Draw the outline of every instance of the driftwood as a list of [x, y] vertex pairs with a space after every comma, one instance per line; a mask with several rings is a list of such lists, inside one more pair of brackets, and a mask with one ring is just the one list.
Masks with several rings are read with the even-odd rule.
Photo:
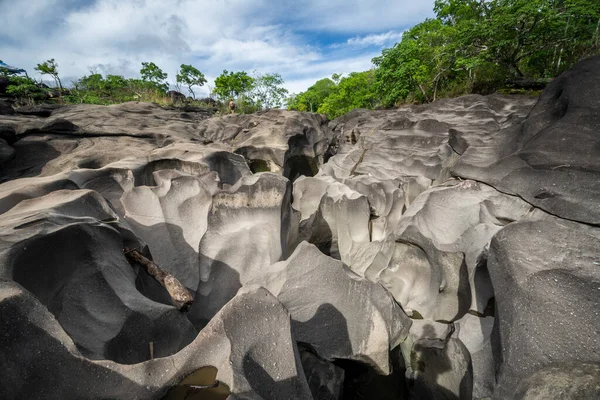
[[130, 264], [139, 264], [166, 289], [170, 296], [173, 304], [180, 310], [186, 311], [193, 301], [193, 297], [189, 292], [177, 279], [167, 272], [162, 269], [152, 261], [142, 255], [138, 250], [132, 249], [124, 249], [124, 253]]

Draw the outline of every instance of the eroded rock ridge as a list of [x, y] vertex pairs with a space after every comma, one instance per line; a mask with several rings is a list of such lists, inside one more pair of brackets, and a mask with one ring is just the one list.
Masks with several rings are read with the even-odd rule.
[[[199, 109], [167, 109], [141, 102], [111, 106], [0, 107], [0, 398], [229, 399], [527, 399], [600, 398], [600, 56], [585, 60], [553, 81], [538, 99], [526, 96], [474, 95], [392, 110], [355, 110], [333, 122], [318, 114], [273, 110], [253, 114], [213, 117]], [[178, 282], [194, 297], [190, 307], [176, 307], [165, 288], [123, 252], [133, 248]]]

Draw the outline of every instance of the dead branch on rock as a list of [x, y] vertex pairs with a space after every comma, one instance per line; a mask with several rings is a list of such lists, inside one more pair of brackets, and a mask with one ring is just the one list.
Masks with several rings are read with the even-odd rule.
[[126, 249], [124, 251], [125, 256], [131, 265], [138, 264], [141, 266], [165, 288], [169, 294], [173, 303], [179, 310], [186, 311], [193, 301], [193, 297], [189, 292], [177, 279], [167, 272], [163, 270], [157, 265], [155, 263], [144, 256], [136, 249]]

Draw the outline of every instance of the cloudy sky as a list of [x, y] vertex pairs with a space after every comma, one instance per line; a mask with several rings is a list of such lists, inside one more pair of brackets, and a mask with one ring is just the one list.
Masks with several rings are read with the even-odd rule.
[[24, 68], [37, 79], [33, 69], [36, 63], [51, 58], [56, 59], [64, 83], [89, 73], [90, 69], [106, 74], [119, 74], [128, 77], [138, 77], [141, 61], [153, 61], [169, 74], [171, 84], [181, 63], [193, 64], [206, 75], [210, 85], [223, 69], [238, 71], [278, 72], [282, 75], [290, 92], [302, 91], [319, 79], [333, 74], [367, 70], [371, 67], [371, 59], [380, 54], [382, 48], [389, 47], [400, 39], [402, 31], [432, 15], [433, 0], [49, 0], [0, 0], [0, 59], [8, 64]]

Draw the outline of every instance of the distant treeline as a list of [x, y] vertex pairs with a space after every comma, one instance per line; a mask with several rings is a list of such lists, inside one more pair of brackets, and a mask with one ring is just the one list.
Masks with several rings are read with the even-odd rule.
[[[252, 76], [244, 71], [232, 72], [226, 70], [215, 80], [215, 84], [210, 93], [211, 98], [197, 99], [195, 91], [207, 82], [203, 73], [192, 65], [182, 64], [175, 78], [175, 90], [171, 92], [167, 74], [153, 62], [143, 62], [140, 72], [141, 78], [128, 78], [118, 75], [103, 75], [95, 71], [71, 83], [68, 88], [64, 88], [59, 76], [58, 65], [53, 58], [35, 66], [35, 70], [41, 74], [52, 77], [56, 86], [52, 88], [27, 76], [23, 76], [0, 68], [0, 75], [8, 76], [9, 82], [5, 92], [22, 103], [27, 103], [55, 101], [66, 103], [99, 104], [105, 105], [121, 103], [129, 101], [149, 101], [161, 104], [181, 103], [185, 104], [212, 105], [218, 104], [225, 112], [229, 100], [235, 100], [238, 110], [244, 112], [253, 112], [261, 109], [282, 107], [288, 92], [283, 86], [284, 82], [279, 74], [262, 74], [255, 72]], [[192, 97], [186, 97], [180, 91], [187, 91]]]
[[375, 68], [369, 71], [352, 73], [342, 78], [338, 75], [318, 81], [306, 91], [289, 97], [288, 109], [323, 113], [332, 118], [342, 115], [354, 108], [394, 107], [400, 104], [431, 102], [442, 97], [453, 97], [470, 93], [488, 94], [514, 83], [542, 81], [557, 76], [582, 58], [600, 53], [600, 0], [437, 0], [434, 7], [436, 18], [428, 19], [405, 32], [401, 41], [391, 48], [383, 50], [382, 55], [373, 59]]
[[[600, 53], [600, 0], [436, 0], [434, 7], [436, 18], [428, 19], [403, 33], [402, 40], [372, 60], [375, 68], [368, 71], [351, 73], [343, 77], [338, 74], [318, 81], [304, 92], [288, 96], [281, 75], [223, 71], [209, 90], [212, 99], [218, 99], [224, 112], [230, 99], [237, 103], [237, 110], [248, 113], [267, 108], [277, 108], [285, 105], [292, 110], [319, 112], [335, 118], [355, 108], [395, 107], [401, 104], [431, 102], [443, 97], [453, 97], [470, 93], [487, 94], [519, 82], [543, 82], [557, 76], [582, 58]], [[140, 71], [141, 78], [130, 79], [115, 75], [104, 76], [94, 71], [64, 89], [59, 77], [57, 63], [52, 59], [37, 65], [36, 71], [55, 80], [56, 88], [49, 88], [26, 76], [18, 76], [0, 68], [0, 75], [9, 75], [10, 83], [6, 92], [23, 102], [56, 101], [71, 103], [111, 104], [134, 100], [170, 103], [183, 97], [169, 92], [168, 75], [152, 62], [144, 62]], [[192, 97], [182, 100], [187, 103], [199, 103], [193, 90], [207, 82], [203, 73], [193, 66], [182, 64], [175, 78], [176, 91], [186, 90]]]

